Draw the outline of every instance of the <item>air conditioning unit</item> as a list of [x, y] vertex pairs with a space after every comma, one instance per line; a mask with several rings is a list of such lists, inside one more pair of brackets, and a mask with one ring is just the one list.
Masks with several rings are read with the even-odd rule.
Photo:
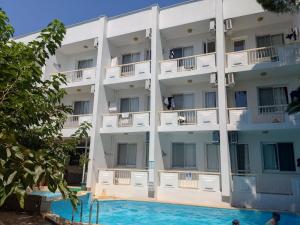
[[226, 19], [224, 22], [225, 27], [225, 31], [229, 31], [232, 30], [233, 26], [232, 21], [232, 19]]
[[146, 80], [145, 81], [145, 89], [150, 91], [151, 89], [151, 81], [152, 80], [148, 79]]
[[232, 144], [238, 144], [238, 132], [236, 131], [230, 131], [229, 133], [228, 131], [228, 135], [229, 143]]
[[146, 34], [145, 37], [147, 38], [151, 38], [152, 34], [152, 32], [151, 28], [147, 28], [146, 30]]
[[93, 43], [94, 48], [98, 48], [98, 44], [99, 44], [98, 42], [98, 38], [94, 38], [94, 45]]
[[227, 73], [226, 79], [227, 77], [226, 81], [226, 85], [229, 87], [233, 87], [235, 85], [234, 74], [235, 73], [229, 73], [228, 75]]
[[215, 73], [211, 73], [210, 76], [210, 84], [212, 84], [214, 86], [218, 85], [217, 84], [217, 74]]
[[212, 142], [216, 144], [220, 142], [220, 135], [219, 131], [213, 131], [212, 134]]
[[214, 19], [212, 19], [211, 21], [210, 19], [209, 26], [209, 31], [211, 32], [215, 32], [216, 30], [216, 23]]

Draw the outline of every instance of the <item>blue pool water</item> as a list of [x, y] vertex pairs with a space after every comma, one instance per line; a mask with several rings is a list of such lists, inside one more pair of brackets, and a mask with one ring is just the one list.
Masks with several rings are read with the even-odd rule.
[[31, 192], [30, 195], [36, 195], [49, 198], [55, 198], [63, 196], [60, 194], [62, 193], [56, 192], [55, 193], [48, 191], [33, 191], [35, 192]]
[[[255, 211], [247, 210], [240, 210], [222, 209], [203, 207], [190, 206], [149, 202], [115, 200], [113, 201], [100, 201], [100, 206], [99, 223], [106, 225], [227, 225], [231, 225], [232, 219], [239, 219], [242, 225], [264, 225], [271, 216], [270, 212]], [[57, 214], [66, 219], [71, 219], [71, 214], [72, 212], [70, 202], [66, 200], [53, 202], [51, 208], [53, 213]], [[280, 225], [295, 225], [300, 224], [300, 217], [292, 214], [282, 213]], [[83, 203], [83, 222], [88, 222], [89, 200], [88, 202], [89, 196], [82, 197]], [[95, 224], [96, 205], [95, 203], [93, 211], [93, 221]], [[79, 212], [75, 214], [75, 221], [79, 221]]]

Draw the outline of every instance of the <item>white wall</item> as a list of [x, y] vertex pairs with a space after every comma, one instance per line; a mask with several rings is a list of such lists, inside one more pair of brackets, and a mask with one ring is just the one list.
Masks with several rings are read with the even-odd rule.
[[258, 4], [256, 0], [223, 0], [223, 7], [224, 19], [238, 17], [257, 13], [262, 12], [264, 11], [262, 7]]

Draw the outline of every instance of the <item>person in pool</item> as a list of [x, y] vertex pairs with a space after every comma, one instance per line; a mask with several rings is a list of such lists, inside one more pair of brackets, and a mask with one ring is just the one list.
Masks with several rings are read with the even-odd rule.
[[236, 219], [232, 221], [232, 225], [240, 225], [240, 224], [239, 220], [236, 220]]
[[272, 214], [272, 218], [265, 224], [267, 225], [278, 225], [280, 220], [280, 214], [276, 212], [273, 212]]

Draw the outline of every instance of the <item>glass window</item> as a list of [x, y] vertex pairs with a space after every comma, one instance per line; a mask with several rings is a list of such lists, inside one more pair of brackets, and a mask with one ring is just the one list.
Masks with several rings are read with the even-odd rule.
[[133, 97], [135, 98], [121, 98], [120, 101], [120, 111], [121, 113], [126, 112], [138, 112], [139, 110], [139, 98], [137, 97]]
[[172, 143], [172, 167], [175, 168], [195, 168], [196, 166], [196, 144], [192, 143]]
[[235, 91], [235, 107], [247, 107], [247, 92], [245, 91]]
[[205, 108], [216, 108], [217, 106], [216, 92], [205, 92]]
[[284, 43], [284, 38], [283, 34], [277, 34], [273, 35], [269, 35], [257, 36], [256, 39], [257, 44], [257, 48], [273, 46], [274, 45], [283, 45]]
[[245, 40], [237, 40], [239, 41], [234, 41], [234, 51], [241, 51], [245, 50]]
[[75, 115], [79, 115], [90, 114], [92, 110], [91, 108], [92, 106], [90, 103], [90, 101], [78, 101], [74, 102], [74, 107], [73, 114]]
[[246, 144], [232, 144], [234, 145], [230, 145], [231, 167], [232, 171], [235, 173], [249, 173], [250, 171], [250, 165], [249, 154], [248, 145]]
[[193, 109], [194, 107], [194, 94], [175, 94], [177, 95], [173, 95], [174, 99], [175, 107], [176, 110], [189, 109]]
[[170, 54], [169, 58], [171, 59], [175, 59], [185, 57], [192, 56], [193, 54], [193, 47], [191, 46], [187, 47], [185, 47], [175, 48], [170, 50]]
[[264, 88], [260, 88], [258, 89], [259, 101], [259, 106], [281, 105], [289, 104], [288, 103], [288, 92], [286, 87], [266, 87]]
[[215, 41], [207, 41], [209, 42], [205, 42], [203, 45], [203, 53], [205, 54], [209, 53], [213, 53], [216, 52], [215, 45]]
[[220, 168], [220, 163], [219, 159], [220, 155], [219, 150], [219, 145], [213, 144], [207, 144], [206, 147], [206, 165], [207, 171], [214, 172], [219, 172]]
[[128, 54], [122, 55], [122, 64], [128, 64], [136, 62], [139, 62], [140, 60], [140, 53], [132, 53]]
[[137, 148], [137, 144], [129, 144], [125, 143], [123, 144], [118, 144], [118, 154], [117, 161], [118, 165], [123, 166], [136, 166], [136, 160]]
[[266, 144], [262, 144], [263, 158], [264, 170], [268, 170], [275, 171], [273, 170], [286, 171], [294, 171], [296, 170], [295, 166], [294, 153], [293, 143], [268, 143]]
[[93, 59], [88, 59], [86, 60], [79, 60], [78, 62], [78, 66], [77, 64], [78, 69], [84, 69], [93, 67]]

